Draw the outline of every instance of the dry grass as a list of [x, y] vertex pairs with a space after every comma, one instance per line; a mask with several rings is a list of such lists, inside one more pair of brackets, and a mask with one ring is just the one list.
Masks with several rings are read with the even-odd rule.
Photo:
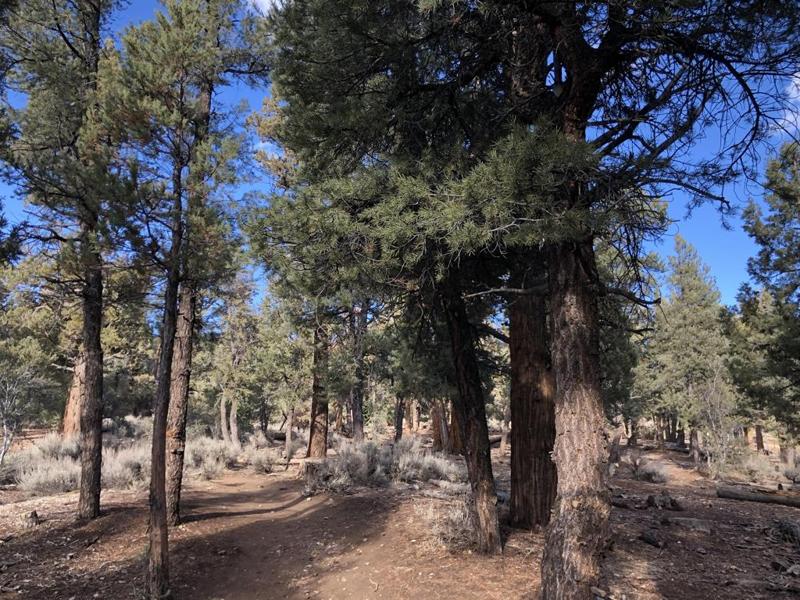
[[308, 493], [323, 490], [341, 492], [358, 485], [371, 486], [384, 485], [391, 481], [413, 482], [417, 481], [444, 480], [452, 482], [464, 481], [467, 477], [463, 466], [442, 455], [429, 452], [422, 448], [420, 441], [415, 438], [410, 440], [402, 440], [394, 446], [379, 446], [371, 442], [356, 444], [346, 440], [335, 440], [336, 453], [318, 465], [307, 483]]
[[469, 495], [461, 495], [445, 503], [432, 502], [419, 510], [423, 519], [428, 525], [431, 536], [436, 544], [445, 548], [452, 552], [458, 552], [473, 549], [477, 546], [477, 526], [475, 513], [472, 507]]

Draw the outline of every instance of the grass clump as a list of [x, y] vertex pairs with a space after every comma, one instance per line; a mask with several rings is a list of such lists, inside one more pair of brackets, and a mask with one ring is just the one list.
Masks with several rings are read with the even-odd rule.
[[422, 516], [429, 525], [430, 534], [437, 543], [452, 552], [458, 552], [476, 548], [478, 543], [476, 518], [471, 501], [468, 495], [462, 495], [451, 501], [444, 504], [431, 503], [424, 511]]
[[358, 485], [375, 486], [384, 485], [392, 481], [415, 482], [419, 481], [442, 480], [453, 482], [465, 481], [466, 475], [462, 467], [444, 456], [426, 451], [417, 439], [402, 440], [393, 447], [385, 446], [380, 447], [371, 442], [357, 444], [347, 441], [338, 441], [335, 455], [313, 465], [307, 472], [307, 490], [311, 493], [321, 490], [341, 492]]

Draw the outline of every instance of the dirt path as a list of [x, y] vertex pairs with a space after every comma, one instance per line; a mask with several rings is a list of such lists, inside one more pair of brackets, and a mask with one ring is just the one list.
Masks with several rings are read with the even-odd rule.
[[[177, 599], [284, 599], [449, 598], [457, 591], [460, 599], [530, 598], [537, 580], [526, 545], [521, 552], [511, 549], [504, 558], [488, 559], [468, 554], [452, 555], [429, 540], [418, 506], [430, 500], [410, 497], [407, 492], [395, 490], [363, 490], [351, 495], [303, 497], [302, 484], [293, 474], [258, 476], [245, 472], [229, 474], [217, 482], [191, 484], [186, 494], [185, 522], [171, 534], [172, 580]], [[108, 510], [98, 521], [79, 527], [72, 520], [74, 493], [0, 507], [0, 525], [17, 532], [0, 549], [0, 599], [139, 598], [146, 525], [142, 494], [118, 493], [104, 497]], [[34, 509], [48, 521], [31, 530], [20, 529], [20, 516]], [[521, 534], [515, 538], [535, 549], [536, 536]], [[507, 589], [521, 590], [509, 595]]]
[[[503, 557], [489, 558], [465, 553], [451, 554], [433, 540], [425, 514], [430, 505], [442, 504], [409, 486], [358, 490], [351, 494], [304, 497], [302, 483], [293, 472], [259, 476], [243, 470], [211, 482], [191, 482], [185, 494], [185, 523], [171, 532], [172, 587], [178, 600], [329, 599], [531, 599], [536, 597], [542, 535], [510, 531]], [[668, 454], [653, 457], [663, 463], [669, 479], [665, 485], [635, 481], [623, 468], [612, 482], [616, 506], [612, 513], [613, 542], [607, 553], [602, 586], [620, 600], [782, 598], [800, 597], [800, 579], [779, 571], [773, 563], [800, 564], [800, 547], [774, 536], [775, 519], [800, 521], [800, 509], [716, 499], [713, 484], [699, 475], [678, 455]], [[106, 511], [100, 519], [82, 526], [73, 521], [76, 493], [0, 505], [0, 600], [140, 599], [146, 536], [145, 496], [140, 492], [108, 492], [103, 499]], [[647, 495], [667, 492], [686, 509], [675, 513], [646, 506]], [[507, 457], [494, 457], [501, 487], [507, 487]], [[26, 529], [23, 517], [35, 509], [44, 520], [40, 525]], [[640, 537], [647, 532], [664, 543], [660, 548], [645, 543]]]

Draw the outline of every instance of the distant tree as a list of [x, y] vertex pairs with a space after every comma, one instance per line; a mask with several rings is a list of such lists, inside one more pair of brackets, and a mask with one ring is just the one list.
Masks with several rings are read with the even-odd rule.
[[784, 146], [778, 158], [768, 164], [764, 207], [753, 201], [744, 213], [745, 229], [759, 247], [759, 253], [747, 263], [750, 274], [771, 297], [758, 298], [745, 290], [741, 313], [751, 330], [759, 339], [753, 340], [766, 355], [760, 363], [764, 371], [755, 375], [753, 382], [760, 388], [759, 395], [768, 397], [766, 407], [796, 440], [800, 433], [800, 325], [800, 149], [796, 143]]

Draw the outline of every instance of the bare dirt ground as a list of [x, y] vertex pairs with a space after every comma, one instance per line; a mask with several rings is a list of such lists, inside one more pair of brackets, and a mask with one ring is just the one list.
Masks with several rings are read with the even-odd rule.
[[[211, 482], [191, 482], [185, 493], [185, 523], [171, 533], [171, 580], [178, 599], [439, 599], [535, 599], [542, 544], [542, 534], [508, 530], [504, 556], [487, 558], [468, 553], [451, 554], [433, 539], [423, 512], [430, 503], [442, 503], [409, 486], [359, 490], [351, 494], [306, 496], [296, 470], [257, 476], [244, 470]], [[800, 578], [778, 572], [772, 562], [800, 563], [800, 548], [773, 536], [774, 519], [800, 520], [800, 509], [715, 498], [714, 485], [692, 470], [684, 455], [672, 452], [651, 454], [669, 473], [668, 484], [652, 484], [633, 480], [624, 467], [612, 481], [615, 504], [612, 517], [613, 543], [607, 551], [603, 586], [608, 597], [633, 600], [663, 598], [687, 600], [798, 597]], [[139, 599], [146, 542], [146, 495], [141, 492], [104, 492], [104, 515], [88, 525], [74, 522], [76, 493], [20, 501], [0, 491], [0, 539], [0, 599]], [[679, 512], [646, 507], [646, 497], [666, 491], [686, 508]], [[508, 457], [497, 454], [495, 460], [500, 488], [508, 487]], [[31, 527], [23, 517], [35, 509], [44, 522]], [[639, 539], [646, 532], [665, 545], [659, 549]]]

